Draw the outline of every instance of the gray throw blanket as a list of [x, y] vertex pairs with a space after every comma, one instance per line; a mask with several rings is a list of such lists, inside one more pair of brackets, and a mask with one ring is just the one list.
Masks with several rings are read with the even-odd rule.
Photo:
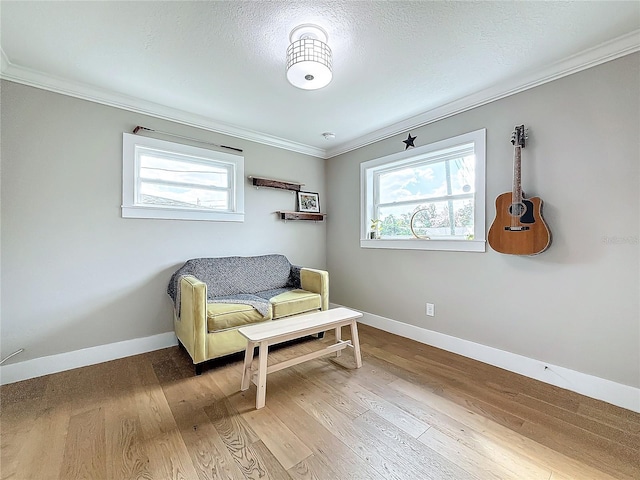
[[172, 275], [167, 290], [168, 295], [172, 298], [178, 317], [180, 313], [180, 279], [185, 276], [190, 275], [207, 284], [207, 303], [233, 303], [248, 304], [255, 308], [265, 317], [269, 311], [269, 298], [293, 288], [300, 288], [300, 268], [290, 264], [287, 258], [282, 255], [265, 255], [254, 257], [237, 257], [199, 258], [189, 260]]

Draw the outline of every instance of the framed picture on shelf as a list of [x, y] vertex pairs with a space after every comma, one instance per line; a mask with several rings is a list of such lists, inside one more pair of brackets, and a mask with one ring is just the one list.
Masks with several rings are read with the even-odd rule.
[[298, 207], [298, 212], [305, 212], [318, 213], [320, 212], [319, 199], [318, 193], [298, 191], [297, 193]]

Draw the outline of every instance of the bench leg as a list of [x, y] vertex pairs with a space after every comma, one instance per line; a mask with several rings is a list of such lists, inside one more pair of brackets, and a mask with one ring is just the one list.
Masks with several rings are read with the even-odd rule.
[[354, 356], [356, 364], [356, 368], [360, 368], [362, 365], [361, 354], [359, 342], [359, 338], [357, 328], [357, 323], [355, 319], [351, 323], [351, 338], [354, 350]]
[[[335, 337], [336, 343], [339, 343], [340, 342], [342, 338], [341, 333], [342, 328], [341, 326], [335, 328]], [[340, 357], [341, 355], [341, 350], [337, 350], [339, 351], [336, 351], [336, 357]]]
[[248, 342], [246, 347], [244, 363], [243, 368], [243, 373], [241, 386], [241, 390], [244, 391], [248, 389], [250, 385], [252, 372], [251, 369], [253, 359], [254, 351], [255, 344], [252, 342]]
[[259, 343], [259, 356], [258, 379], [257, 386], [256, 409], [260, 409], [265, 406], [266, 394], [267, 367], [268, 347], [268, 342], [264, 341]]

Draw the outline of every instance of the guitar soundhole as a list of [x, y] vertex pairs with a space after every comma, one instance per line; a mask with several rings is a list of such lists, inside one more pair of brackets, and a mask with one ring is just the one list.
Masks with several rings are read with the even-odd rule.
[[526, 210], [526, 208], [524, 204], [520, 203], [515, 203], [510, 205], [509, 209], [509, 213], [510, 215], [519, 217], [523, 215]]

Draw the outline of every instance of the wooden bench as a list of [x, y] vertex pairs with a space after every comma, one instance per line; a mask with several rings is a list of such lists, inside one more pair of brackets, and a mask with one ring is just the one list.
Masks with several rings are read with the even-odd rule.
[[[245, 355], [241, 391], [248, 390], [251, 381], [257, 386], [256, 409], [264, 408], [266, 395], [266, 380], [267, 374], [313, 359], [335, 352], [339, 357], [342, 349], [349, 347], [353, 348], [356, 368], [360, 368], [362, 364], [356, 319], [362, 317], [362, 313], [345, 308], [336, 308], [328, 310], [242, 327], [237, 330], [248, 340]], [[336, 342], [318, 351], [306, 354], [273, 365], [267, 366], [268, 346], [326, 331], [331, 329], [335, 329]], [[351, 340], [343, 341], [341, 335], [341, 328], [348, 325], [351, 329]], [[259, 346], [258, 368], [252, 368], [255, 346]]]

